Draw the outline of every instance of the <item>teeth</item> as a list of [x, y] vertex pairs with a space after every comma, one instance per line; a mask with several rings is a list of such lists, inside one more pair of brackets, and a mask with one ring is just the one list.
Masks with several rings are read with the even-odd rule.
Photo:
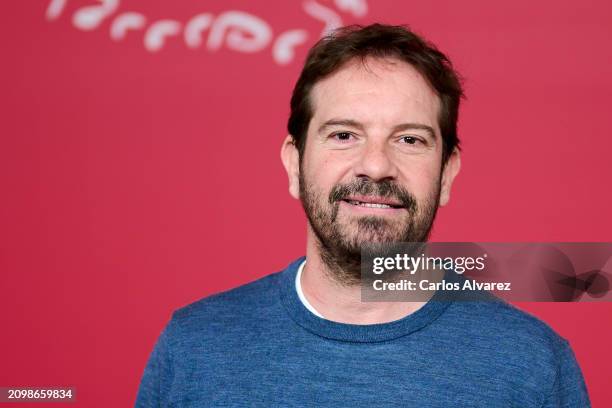
[[391, 208], [391, 206], [390, 205], [375, 203], [368, 203], [357, 201], [349, 201], [351, 204], [356, 205], [362, 206], [370, 208]]

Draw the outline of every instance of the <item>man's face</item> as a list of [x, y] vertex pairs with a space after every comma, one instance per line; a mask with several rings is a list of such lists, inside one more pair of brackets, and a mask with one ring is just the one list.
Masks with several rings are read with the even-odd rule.
[[365, 242], [426, 241], [440, 200], [443, 145], [438, 124], [439, 98], [423, 77], [410, 65], [398, 60], [367, 59], [365, 67], [360, 61], [353, 61], [332, 75], [317, 83], [311, 91], [312, 118], [308, 129], [305, 148], [299, 167], [299, 195], [314, 233], [324, 254], [342, 263], [342, 259], [354, 259], [360, 255], [360, 246]]

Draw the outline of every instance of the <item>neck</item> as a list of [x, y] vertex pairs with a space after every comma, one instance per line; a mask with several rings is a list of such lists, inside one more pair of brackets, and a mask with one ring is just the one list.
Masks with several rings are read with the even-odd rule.
[[308, 231], [306, 256], [307, 262], [302, 273], [301, 284], [303, 294], [311, 305], [328, 320], [343, 323], [364, 325], [369, 324], [385, 323], [400, 319], [414, 312], [423, 306], [427, 302], [361, 302], [361, 288], [359, 283], [344, 283], [345, 279], [334, 279], [338, 271], [331, 270], [323, 260], [316, 236], [309, 226]]

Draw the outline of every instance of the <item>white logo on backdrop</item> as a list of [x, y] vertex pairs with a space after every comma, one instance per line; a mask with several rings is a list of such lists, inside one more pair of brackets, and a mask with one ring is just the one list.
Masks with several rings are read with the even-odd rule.
[[[129, 35], [136, 35], [141, 32], [145, 49], [151, 52], [160, 52], [168, 41], [183, 41], [188, 48], [193, 49], [204, 47], [210, 51], [214, 51], [223, 47], [242, 53], [252, 53], [264, 51], [269, 46], [273, 60], [280, 65], [286, 65], [294, 60], [295, 48], [308, 41], [309, 33], [304, 29], [298, 28], [287, 30], [275, 35], [273, 28], [263, 19], [247, 12], [236, 10], [229, 10], [216, 15], [209, 13], [197, 14], [185, 22], [172, 19], [161, 19], [149, 21], [143, 13], [132, 11], [120, 11], [120, 0], [96, 0], [96, 4], [79, 7], [72, 15], [72, 25], [79, 30], [88, 31], [98, 29], [105, 20], [110, 19], [109, 37], [115, 41], [121, 41]], [[343, 21], [339, 11], [360, 18], [366, 16], [368, 9], [367, 0], [334, 0], [335, 9], [322, 4], [316, 0], [303, 0], [302, 10], [309, 16], [323, 23], [322, 36], [334, 29], [343, 25]], [[50, 0], [46, 12], [46, 20], [51, 21], [59, 19], [62, 15], [68, 0]]]

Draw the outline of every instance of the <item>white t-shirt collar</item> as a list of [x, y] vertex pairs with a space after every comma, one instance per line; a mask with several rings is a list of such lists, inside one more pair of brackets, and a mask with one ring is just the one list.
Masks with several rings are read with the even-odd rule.
[[306, 263], [306, 260], [304, 260], [299, 267], [296, 276], [295, 284], [297, 293], [299, 298], [305, 307], [311, 312], [320, 318], [324, 318], [308, 301], [305, 296], [302, 290], [301, 283], [301, 278], [302, 272]]

